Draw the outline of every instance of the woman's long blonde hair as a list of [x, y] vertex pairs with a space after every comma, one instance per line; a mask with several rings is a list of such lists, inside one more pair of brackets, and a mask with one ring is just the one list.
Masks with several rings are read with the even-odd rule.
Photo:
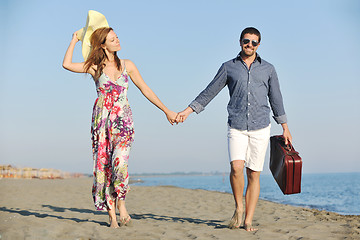
[[[90, 38], [90, 43], [92, 47], [92, 49], [90, 52], [89, 56], [85, 62], [84, 68], [87, 73], [91, 67], [95, 65], [96, 66], [94, 78], [96, 80], [99, 78], [105, 65], [105, 60], [109, 60], [106, 54], [104, 49], [102, 48], [102, 44], [104, 44], [106, 40], [106, 38], [109, 32], [113, 30], [112, 28], [108, 27], [104, 27], [102, 28], [96, 29], [92, 34]], [[121, 71], [121, 64], [120, 60], [117, 55], [115, 51], [114, 53], [114, 57], [117, 67], [118, 70]]]

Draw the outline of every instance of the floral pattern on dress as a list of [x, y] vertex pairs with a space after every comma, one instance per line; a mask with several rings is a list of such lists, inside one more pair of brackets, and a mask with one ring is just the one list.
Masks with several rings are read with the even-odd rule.
[[109, 210], [112, 204], [116, 199], [125, 200], [126, 195], [129, 190], [128, 160], [131, 146], [134, 139], [134, 131], [132, 113], [127, 99], [128, 81], [128, 75], [125, 68], [121, 75], [115, 82], [103, 73], [95, 83], [98, 96], [94, 104], [91, 129], [92, 139], [93, 159], [94, 163], [93, 172], [94, 180], [92, 189], [92, 193], [95, 206], [97, 210]]

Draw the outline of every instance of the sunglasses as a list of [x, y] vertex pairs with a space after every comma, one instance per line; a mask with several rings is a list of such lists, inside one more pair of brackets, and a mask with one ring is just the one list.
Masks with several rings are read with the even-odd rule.
[[260, 43], [258, 41], [254, 40], [246, 39], [242, 39], [242, 43], [246, 45], [247, 44], [251, 42], [253, 44], [251, 45], [255, 47]]

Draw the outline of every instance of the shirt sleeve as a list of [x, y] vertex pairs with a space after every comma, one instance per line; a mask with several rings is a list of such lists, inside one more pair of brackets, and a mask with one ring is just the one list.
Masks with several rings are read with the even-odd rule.
[[197, 114], [204, 110], [205, 108], [214, 97], [226, 86], [227, 82], [227, 76], [225, 64], [222, 64], [222, 65], [218, 71], [214, 78], [209, 84], [189, 105]]
[[280, 90], [280, 86], [277, 75], [277, 74], [274, 68], [269, 79], [269, 90], [268, 95], [270, 104], [274, 115], [273, 117], [275, 121], [279, 124], [286, 123], [287, 121], [287, 116], [286, 116], [284, 108], [282, 95]]

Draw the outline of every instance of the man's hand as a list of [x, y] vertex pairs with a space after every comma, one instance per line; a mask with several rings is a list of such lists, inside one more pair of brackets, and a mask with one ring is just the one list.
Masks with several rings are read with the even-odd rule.
[[180, 122], [183, 123], [192, 112], [194, 112], [192, 108], [188, 107], [186, 109], [181, 112], [179, 112], [176, 118], [176, 122]]
[[283, 130], [283, 135], [285, 142], [285, 143], [287, 146], [289, 142], [292, 143], [292, 137], [288, 128], [288, 127], [287, 123], [283, 123], [282, 125], [281, 123]]

